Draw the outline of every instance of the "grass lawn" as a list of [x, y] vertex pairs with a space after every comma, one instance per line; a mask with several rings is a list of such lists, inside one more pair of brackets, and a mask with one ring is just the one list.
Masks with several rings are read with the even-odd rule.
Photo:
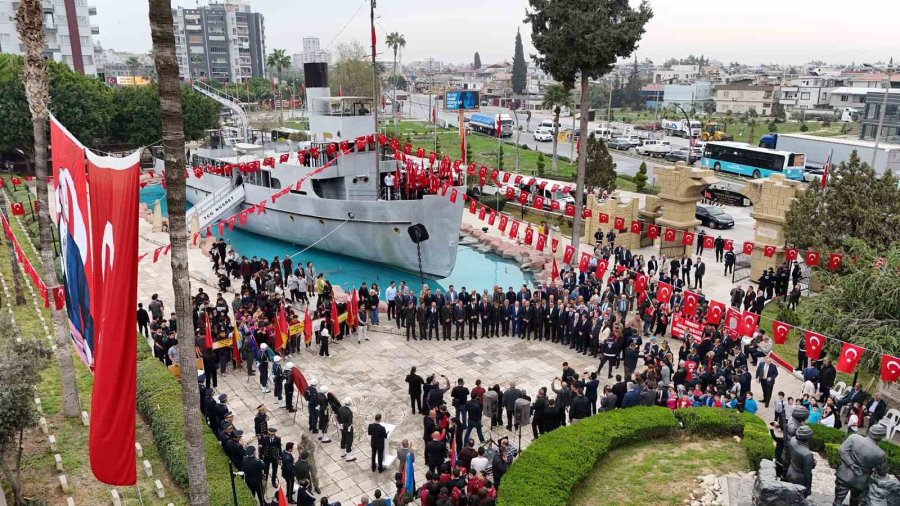
[[[796, 368], [798, 361], [798, 348], [800, 341], [803, 337], [802, 333], [797, 330], [793, 329], [789, 332], [786, 344], [775, 344], [772, 349], [778, 356], [786, 360]], [[765, 305], [762, 315], [768, 318], [779, 320], [779, 314], [781, 310], [778, 301]], [[802, 323], [809, 321], [813, 318], [809, 313], [804, 302], [807, 298], [803, 297], [800, 301], [797, 308], [796, 315]], [[860, 368], [857, 381], [866, 386], [875, 378], [875, 374], [870, 371]], [[843, 381], [849, 386], [853, 379], [853, 375], [837, 372], [836, 381]], [[770, 321], [765, 318], [761, 320], [761, 326], [771, 335], [771, 326]], [[834, 364], [835, 356], [832, 354], [832, 360]]]
[[696, 477], [708, 474], [722, 474], [747, 471], [751, 469], [743, 448], [732, 439], [724, 438], [713, 439], [686, 437], [666, 440], [655, 440], [614, 450], [603, 458], [584, 481], [576, 487], [571, 502], [572, 506], [631, 505], [680, 505], [697, 486]]
[[[91, 473], [88, 456], [88, 427], [83, 426], [80, 418], [67, 419], [61, 415], [59, 375], [54, 356], [43, 374], [38, 389], [45, 417], [50, 428], [50, 433], [56, 436], [63, 467], [70, 489], [68, 495], [61, 492], [55, 468], [54, 452], [50, 451], [46, 436], [37, 427], [27, 432], [24, 440], [25, 450], [22, 463], [23, 492], [25, 496], [44, 500], [48, 504], [65, 504], [66, 496], [72, 496], [77, 504], [106, 504], [111, 501], [110, 486], [98, 482]], [[154, 444], [149, 430], [139, 415], [136, 421], [136, 439], [143, 449], [143, 459], [150, 461], [154, 477], [148, 478], [138, 469], [138, 485], [145, 504], [188, 504], [187, 498], [169, 477]], [[50, 346], [28, 290], [23, 284], [31, 282], [23, 277], [22, 282], [27, 304], [13, 307], [20, 336], [42, 340]], [[74, 354], [77, 385], [83, 411], [90, 411], [90, 398], [93, 376]], [[39, 266], [38, 258], [27, 241], [27, 236], [19, 221], [10, 217], [10, 224], [24, 251], [34, 265]], [[7, 247], [3, 244], [0, 248], [0, 270], [12, 293], [13, 280]], [[115, 487], [126, 504], [138, 504], [137, 492], [134, 487]], [[161, 480], [166, 494], [164, 499], [157, 498], [154, 492], [155, 479]], [[51, 321], [50, 310], [41, 308], [48, 325]], [[23, 195], [24, 191], [19, 191], [17, 197]], [[13, 303], [4, 299], [3, 303]], [[135, 464], [142, 468], [140, 462]]]

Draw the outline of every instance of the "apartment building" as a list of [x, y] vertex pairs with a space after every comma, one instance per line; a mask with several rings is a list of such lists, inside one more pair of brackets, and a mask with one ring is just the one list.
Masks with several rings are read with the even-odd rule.
[[684, 83], [691, 82], [697, 78], [700, 73], [700, 65], [673, 65], [668, 69], [661, 69], [653, 71], [653, 83]]
[[260, 14], [252, 12], [249, 4], [239, 0], [225, 0], [225, 3], [213, 3], [195, 8], [173, 8], [176, 40], [176, 54], [182, 79], [214, 79], [224, 82], [241, 82], [252, 77], [266, 77], [264, 17]]
[[829, 107], [829, 93], [843, 83], [842, 79], [828, 76], [808, 75], [787, 78], [781, 87], [779, 103], [784, 106], [786, 111], [790, 112], [798, 110], [817, 109]]
[[[860, 139], [869, 140], [875, 140], [878, 124], [881, 119], [881, 112], [882, 106], [885, 102], [885, 89], [876, 90], [869, 90], [865, 98], [865, 109], [860, 119], [861, 123]], [[888, 93], [887, 100], [881, 133], [881, 141], [895, 144], [900, 143], [900, 89], [891, 88]]]
[[729, 84], [716, 85], [713, 99], [716, 105], [716, 113], [724, 114], [731, 110], [734, 114], [748, 113], [752, 109], [761, 115], [766, 116], [771, 114], [778, 99], [779, 87], [772, 84], [765, 85], [761, 84], [755, 84], [749, 81], [742, 81]]
[[[94, 46], [92, 36], [99, 34], [99, 27], [91, 25], [91, 16], [96, 15], [96, 7], [87, 5], [88, 0], [43, 0], [44, 30], [46, 38], [45, 57], [66, 64], [76, 71], [88, 75], [96, 75], [97, 70], [94, 58]], [[22, 55], [24, 51], [16, 30], [15, 17], [18, 1], [0, 1], [0, 52], [18, 55]]]
[[302, 40], [302, 52], [292, 55], [292, 66], [301, 71], [304, 63], [331, 63], [331, 53], [321, 48], [319, 37], [304, 37]]

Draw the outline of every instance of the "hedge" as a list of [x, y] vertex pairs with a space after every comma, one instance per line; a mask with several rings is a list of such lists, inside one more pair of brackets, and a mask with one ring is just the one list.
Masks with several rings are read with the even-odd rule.
[[528, 446], [501, 479], [498, 506], [530, 506], [538, 504], [544, 506], [563, 506], [567, 504], [574, 487], [586, 477], [598, 462], [612, 449], [645, 440], [671, 435], [678, 427], [675, 417], [670, 410], [660, 407], [636, 407], [601, 413], [543, 435]]
[[679, 422], [686, 433], [704, 436], [714, 435], [725, 436], [738, 435], [750, 461], [756, 468], [762, 459], [773, 459], [774, 445], [764, 421], [756, 416], [718, 408], [696, 408], [672, 411], [661, 407], [636, 407], [600, 413], [574, 424], [543, 435], [529, 446], [510, 467], [499, 484], [498, 506], [529, 506], [533, 505], [562, 506], [568, 504], [574, 487], [584, 479], [607, 453], [613, 449], [646, 440], [674, 435], [679, 432]]
[[[160, 454], [172, 479], [187, 492], [189, 486], [186, 465], [186, 454], [184, 432], [184, 424], [180, 385], [169, 372], [166, 367], [149, 353], [145, 342], [138, 342], [137, 394], [137, 409], [147, 421]], [[203, 442], [205, 453], [207, 478], [211, 504], [218, 505], [233, 504], [231, 488], [229, 462], [214, 434], [204, 424], [203, 433]], [[256, 504], [247, 487], [239, 481], [236, 485], [239, 504]]]
[[[817, 424], [810, 425], [813, 431], [813, 436], [809, 444], [811, 450], [821, 454], [825, 458], [826, 458], [831, 466], [836, 469], [841, 463], [838, 451], [841, 444], [848, 435], [846, 432], [836, 429]], [[900, 475], [900, 447], [890, 442], [882, 440], [879, 445], [886, 453], [887, 472], [896, 475]]]

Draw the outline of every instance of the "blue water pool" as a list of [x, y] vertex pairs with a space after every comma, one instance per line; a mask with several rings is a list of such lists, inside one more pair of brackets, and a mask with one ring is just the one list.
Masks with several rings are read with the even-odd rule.
[[[433, 288], [445, 289], [451, 284], [458, 290], [463, 286], [468, 288], [489, 289], [497, 283], [505, 289], [511, 286], [516, 289], [524, 283], [532, 283], [533, 279], [530, 273], [523, 272], [516, 263], [492, 254], [481, 253], [468, 246], [460, 245], [457, 252], [456, 268], [449, 277], [438, 280], [426, 278], [425, 282]], [[384, 265], [315, 249], [311, 249], [294, 258], [295, 264], [312, 262], [318, 272], [323, 273], [333, 285], [339, 285], [346, 290], [363, 282], [376, 283], [383, 289], [392, 281], [398, 282], [403, 281], [417, 289], [421, 284], [418, 275]], [[249, 257], [255, 256], [271, 260], [275, 256], [292, 255], [303, 250], [303, 246], [247, 232], [236, 227], [233, 231], [225, 233], [225, 240], [238, 254]], [[141, 202], [151, 204], [165, 196], [161, 186], [151, 186], [141, 191]], [[164, 197], [162, 207], [164, 215], [167, 209]]]

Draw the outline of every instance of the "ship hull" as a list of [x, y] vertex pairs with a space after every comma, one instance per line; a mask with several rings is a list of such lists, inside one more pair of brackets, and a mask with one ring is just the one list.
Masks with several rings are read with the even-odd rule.
[[[266, 200], [265, 213], [251, 216], [241, 228], [254, 233], [292, 243], [387, 265], [413, 273], [420, 272], [418, 248], [408, 233], [409, 226], [422, 224], [430, 237], [419, 244], [421, 251], [421, 272], [430, 277], [443, 278], [451, 274], [455, 266], [463, 206], [439, 195], [427, 195], [419, 200], [387, 201], [323, 199], [313, 196], [290, 193], [272, 203], [270, 199], [273, 191], [267, 188], [245, 184], [247, 200], [222, 215], [226, 216]], [[202, 178], [189, 180], [186, 193], [187, 200], [192, 203], [198, 202], [227, 182], [227, 178], [205, 173]]]

